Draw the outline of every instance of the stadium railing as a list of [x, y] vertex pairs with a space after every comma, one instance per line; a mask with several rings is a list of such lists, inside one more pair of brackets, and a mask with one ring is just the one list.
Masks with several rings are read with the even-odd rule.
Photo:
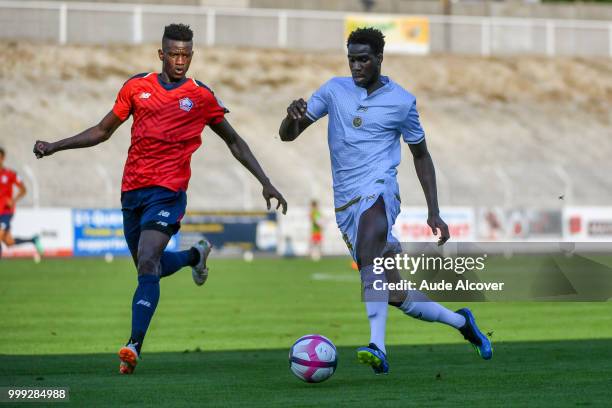
[[[158, 41], [160, 29], [166, 23], [178, 21], [193, 25], [196, 33], [196, 41], [210, 46], [219, 45], [316, 49], [338, 49], [344, 47], [344, 24], [348, 13], [342, 12], [266, 9], [212, 8], [192, 6], [176, 6], [106, 3], [64, 3], [44, 1], [0, 1], [0, 38], [57, 42], [61, 44], [74, 43], [104, 44], [111, 43], [138, 43]], [[424, 16], [429, 22], [431, 52], [492, 55], [526, 54], [579, 56], [612, 56], [612, 21], [456, 16]]]

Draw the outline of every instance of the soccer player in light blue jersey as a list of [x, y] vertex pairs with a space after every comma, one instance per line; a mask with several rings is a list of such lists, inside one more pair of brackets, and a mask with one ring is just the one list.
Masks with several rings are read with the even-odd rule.
[[329, 116], [328, 139], [332, 168], [336, 221], [351, 253], [359, 267], [371, 333], [370, 344], [357, 350], [358, 361], [371, 366], [376, 374], [386, 374], [389, 369], [385, 346], [385, 335], [388, 304], [395, 306], [409, 316], [426, 321], [444, 323], [457, 329], [471, 343], [482, 358], [489, 359], [493, 356], [490, 340], [479, 330], [469, 309], [464, 308], [454, 312], [431, 300], [420, 291], [406, 291], [390, 298], [388, 292], [374, 289], [374, 281], [382, 278], [374, 273], [374, 259], [398, 251], [399, 242], [390, 231], [400, 211], [400, 196], [396, 175], [401, 156], [400, 138], [407, 143], [413, 156], [416, 172], [424, 192], [428, 208], [428, 224], [435, 235], [440, 234], [438, 244], [443, 245], [450, 237], [448, 227], [439, 214], [434, 166], [426, 144], [424, 131], [421, 126], [414, 96], [389, 78], [380, 74], [383, 59], [384, 37], [380, 31], [372, 28], [361, 28], [352, 32], [347, 41], [349, 65], [352, 77], [334, 77], [321, 86], [307, 102], [302, 99], [292, 101], [278, 133], [283, 141], [293, 141], [310, 125], [325, 115]]

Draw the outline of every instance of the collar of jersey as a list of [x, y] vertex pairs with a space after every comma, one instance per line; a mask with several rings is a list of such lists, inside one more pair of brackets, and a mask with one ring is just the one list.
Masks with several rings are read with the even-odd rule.
[[162, 80], [161, 75], [162, 74], [157, 74], [157, 80], [160, 86], [166, 90], [166, 91], [170, 91], [178, 88], [183, 85], [187, 81], [187, 77], [182, 78], [181, 80], [177, 82], [167, 83]]
[[388, 91], [391, 87], [391, 82], [388, 76], [385, 76], [381, 75], [380, 78], [381, 83], [383, 83], [383, 86], [382, 86], [373, 92], [369, 95], [367, 94], [367, 90], [364, 88], [359, 87], [360, 97], [361, 100], [365, 100], [365, 99], [374, 97], [378, 94]]

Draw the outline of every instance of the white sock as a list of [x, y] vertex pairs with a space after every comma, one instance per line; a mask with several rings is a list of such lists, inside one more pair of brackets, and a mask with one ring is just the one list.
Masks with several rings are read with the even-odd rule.
[[370, 326], [370, 343], [374, 344], [382, 351], [386, 354], [385, 339], [386, 325], [388, 310], [388, 291], [374, 290], [374, 281], [379, 280], [386, 282], [386, 278], [384, 274], [378, 275], [373, 273], [373, 266], [371, 265], [361, 269], [360, 271], [363, 288], [363, 299], [366, 305], [366, 310]]
[[416, 291], [409, 291], [406, 299], [403, 304], [399, 307], [406, 314], [418, 319], [431, 322], [438, 322], [446, 324], [458, 329], [464, 326], [466, 322], [464, 316], [460, 315], [429, 299], [424, 293], [414, 290]]
[[370, 343], [374, 344], [382, 351], [386, 354], [385, 343], [386, 324], [388, 311], [388, 304], [383, 302], [366, 302], [366, 310], [370, 325]]

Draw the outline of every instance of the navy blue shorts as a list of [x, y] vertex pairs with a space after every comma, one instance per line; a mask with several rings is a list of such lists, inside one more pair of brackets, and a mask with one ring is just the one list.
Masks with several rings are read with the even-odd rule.
[[185, 213], [187, 201], [185, 191], [175, 192], [167, 188], [154, 186], [121, 193], [121, 199], [123, 218], [124, 235], [131, 253], [136, 255], [141, 231], [148, 230], [156, 230], [171, 236], [177, 233], [180, 228], [180, 222]]
[[13, 214], [2, 214], [4, 215], [0, 215], [0, 231], [10, 231], [11, 219], [12, 221]]

